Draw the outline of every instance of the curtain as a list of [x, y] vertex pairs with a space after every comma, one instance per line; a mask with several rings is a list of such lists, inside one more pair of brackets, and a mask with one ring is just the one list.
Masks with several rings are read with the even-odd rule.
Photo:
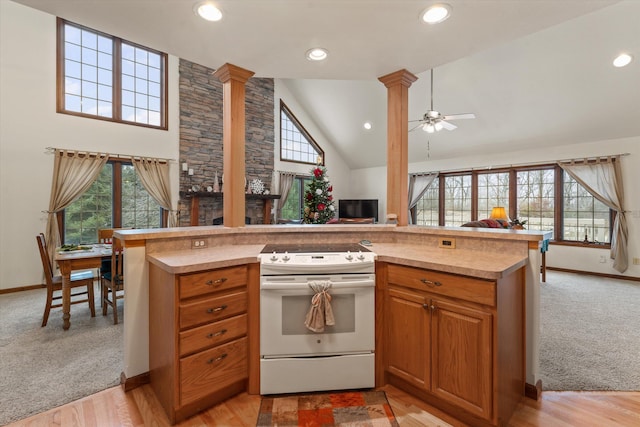
[[287, 198], [295, 177], [295, 173], [285, 172], [280, 172], [279, 176], [278, 193], [281, 196], [279, 200], [277, 200], [276, 217], [276, 222], [281, 216], [282, 208], [286, 202]]
[[97, 178], [108, 159], [108, 154], [103, 153], [93, 154], [56, 149], [54, 155], [54, 166], [50, 200], [47, 214], [46, 239], [48, 243], [47, 251], [52, 265], [54, 265], [54, 249], [60, 245], [60, 236], [56, 213], [64, 209], [85, 192]]
[[426, 191], [431, 185], [438, 175], [437, 173], [432, 173], [430, 174], [411, 174], [409, 177], [408, 193], [409, 211], [408, 217], [409, 219], [409, 224], [413, 224], [413, 219], [410, 211], [415, 207]]
[[168, 162], [149, 158], [132, 158], [132, 163], [134, 168], [147, 192], [165, 209], [168, 211], [168, 227], [173, 227], [177, 226], [176, 210], [172, 209], [171, 193], [170, 188], [170, 181], [169, 166]]
[[616, 212], [611, 239], [611, 249], [610, 256], [614, 261], [613, 268], [622, 273], [628, 269], [628, 255], [627, 251], [628, 231], [624, 208], [624, 197], [622, 175], [619, 155], [598, 160], [590, 163], [586, 161], [578, 163], [573, 161], [569, 163], [559, 163], [560, 167], [579, 183], [595, 198]]

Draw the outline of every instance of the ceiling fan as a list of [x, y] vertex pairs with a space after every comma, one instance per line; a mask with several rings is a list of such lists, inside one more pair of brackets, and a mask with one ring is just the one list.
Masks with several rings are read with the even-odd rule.
[[445, 129], [450, 131], [455, 129], [458, 127], [448, 122], [452, 120], [469, 119], [474, 119], [475, 115], [472, 113], [468, 113], [449, 115], [444, 115], [439, 112], [434, 110], [433, 105], [433, 69], [431, 69], [431, 99], [430, 110], [423, 115], [422, 119], [410, 121], [409, 123], [416, 122], [420, 122], [409, 131], [412, 131], [421, 128], [428, 133], [433, 133]]

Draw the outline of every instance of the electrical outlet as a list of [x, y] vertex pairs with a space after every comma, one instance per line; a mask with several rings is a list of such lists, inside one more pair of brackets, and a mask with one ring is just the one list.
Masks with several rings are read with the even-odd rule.
[[600, 255], [600, 263], [606, 263], [606, 256], [604, 255]]
[[192, 239], [192, 246], [191, 244], [192, 249], [199, 249], [206, 248], [207, 246], [207, 240], [201, 239]]
[[633, 265], [640, 265], [640, 258], [636, 257], [634, 257], [633, 260]]
[[441, 248], [451, 249], [455, 249], [456, 245], [456, 243], [455, 238], [442, 238], [440, 239], [439, 240], [438, 247]]

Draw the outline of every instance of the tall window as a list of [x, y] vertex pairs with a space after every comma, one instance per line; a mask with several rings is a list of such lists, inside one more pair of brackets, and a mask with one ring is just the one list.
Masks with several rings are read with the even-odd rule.
[[319, 159], [321, 164], [324, 164], [324, 152], [281, 100], [280, 105], [281, 126], [280, 129], [280, 142], [281, 160], [312, 164], [317, 164]]
[[610, 234], [611, 216], [610, 209], [603, 203], [596, 199], [568, 174], [564, 171], [563, 180], [564, 203], [563, 214], [563, 240], [574, 241], [579, 241], [610, 242]]
[[445, 216], [444, 221], [444, 225], [449, 226], [459, 226], [467, 222], [471, 221], [472, 183], [471, 175], [453, 175], [444, 177], [444, 212]]
[[506, 212], [509, 213], [509, 172], [502, 173], [486, 173], [478, 174], [477, 194], [478, 206], [477, 218], [489, 218], [493, 207], [500, 206], [504, 207]]
[[555, 180], [555, 168], [544, 169], [517, 171], [517, 215], [520, 220], [527, 220], [527, 228], [534, 230], [554, 230], [555, 196], [554, 186]]
[[303, 215], [305, 187], [313, 180], [310, 177], [295, 177], [285, 203], [282, 209], [281, 218], [296, 220], [301, 219]]
[[97, 242], [97, 230], [101, 228], [156, 228], [161, 226], [162, 217], [161, 208], [158, 204], [147, 192], [142, 185], [131, 164], [123, 161], [110, 161], [105, 165], [97, 179], [85, 193], [65, 209], [64, 214], [63, 242], [71, 244], [92, 243]]
[[416, 205], [416, 225], [424, 225], [435, 226], [439, 225], [439, 180], [437, 177], [431, 184]]
[[167, 55], [58, 18], [58, 112], [166, 129], [166, 71]]

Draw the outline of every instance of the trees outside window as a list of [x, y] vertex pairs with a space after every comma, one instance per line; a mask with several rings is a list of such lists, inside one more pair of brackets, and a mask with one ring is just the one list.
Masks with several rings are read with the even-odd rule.
[[444, 226], [460, 226], [465, 223], [471, 221], [472, 205], [472, 195], [471, 174], [467, 175], [457, 175], [445, 176], [444, 181]]
[[120, 160], [107, 162], [96, 180], [87, 191], [64, 210], [62, 242], [66, 244], [82, 244], [97, 242], [97, 231], [101, 228], [157, 228], [162, 226], [162, 209], [143, 187], [131, 163]]

